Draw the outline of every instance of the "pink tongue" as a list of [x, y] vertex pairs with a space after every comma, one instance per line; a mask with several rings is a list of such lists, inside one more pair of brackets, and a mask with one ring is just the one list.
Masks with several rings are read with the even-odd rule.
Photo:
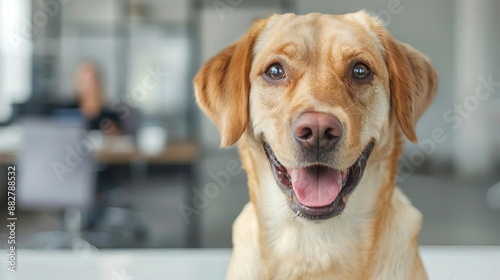
[[327, 206], [333, 202], [337, 197], [341, 189], [342, 179], [341, 173], [337, 170], [331, 169], [326, 167], [315, 166], [291, 170], [290, 175], [293, 189], [300, 203], [308, 207], [322, 207]]

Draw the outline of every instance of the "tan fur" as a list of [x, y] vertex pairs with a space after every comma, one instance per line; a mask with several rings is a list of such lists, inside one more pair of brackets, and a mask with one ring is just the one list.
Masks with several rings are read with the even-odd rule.
[[[402, 134], [412, 141], [416, 142], [415, 125], [430, 103], [436, 92], [437, 77], [427, 58], [409, 46], [397, 41], [373, 18], [364, 12], [340, 16], [315, 14], [300, 16], [289, 14], [273, 16], [255, 23], [241, 39], [205, 63], [195, 79], [196, 98], [200, 106], [213, 120], [220, 130], [223, 146], [229, 146], [238, 142], [241, 159], [247, 173], [251, 201], [245, 207], [233, 226], [233, 254], [227, 279], [427, 279], [418, 252], [417, 238], [420, 230], [421, 215], [395, 185], [398, 159], [402, 149]], [[292, 138], [291, 123], [299, 114], [307, 111], [317, 111], [335, 114], [345, 126], [345, 138], [334, 158], [335, 168], [342, 170], [352, 165], [370, 141], [376, 142], [359, 185], [348, 198], [343, 213], [336, 217], [319, 222], [312, 222], [296, 216], [288, 207], [287, 200], [275, 181], [262, 145], [263, 139], [271, 145], [277, 158], [287, 167], [302, 167]], [[356, 83], [351, 80], [349, 68], [353, 61], [361, 61], [369, 65], [375, 74], [369, 83]], [[270, 83], [261, 76], [270, 65], [278, 61], [285, 69], [286, 79], [278, 83]]]

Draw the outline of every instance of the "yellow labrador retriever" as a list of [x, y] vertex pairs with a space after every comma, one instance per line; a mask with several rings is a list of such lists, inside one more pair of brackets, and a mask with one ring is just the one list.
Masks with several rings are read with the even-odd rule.
[[246, 205], [233, 226], [233, 253], [227, 279], [427, 279], [419, 254], [417, 240], [421, 225], [421, 215], [395, 185], [398, 168], [398, 160], [403, 144], [402, 134], [416, 143], [415, 125], [436, 94], [437, 76], [427, 58], [409, 46], [394, 39], [377, 19], [362, 11], [357, 13], [342, 15], [311, 14], [300, 16], [291, 14], [277, 15], [256, 22], [242, 38], [205, 63], [194, 80], [197, 102], [220, 129], [223, 148], [238, 143], [241, 159], [247, 174], [251, 201]]

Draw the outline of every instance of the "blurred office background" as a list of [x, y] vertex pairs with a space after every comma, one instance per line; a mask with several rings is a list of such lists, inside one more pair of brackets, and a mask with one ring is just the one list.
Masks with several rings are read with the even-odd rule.
[[[193, 96], [192, 79], [202, 63], [243, 34], [255, 19], [278, 13], [347, 13], [365, 9], [378, 15], [395, 37], [410, 44], [430, 57], [440, 77], [438, 97], [419, 123], [417, 131], [422, 145], [407, 144], [402, 158], [399, 185], [424, 215], [421, 245], [500, 245], [500, 57], [497, 46], [500, 42], [500, 2], [492, 0], [469, 1], [395, 0], [358, 1], [170, 0], [0, 0], [0, 208], [0, 218], [7, 218], [7, 166], [16, 165], [18, 237], [18, 247], [74, 247], [76, 235], [97, 248], [122, 247], [170, 248], [175, 247], [231, 247], [231, 225], [248, 199], [245, 173], [238, 169], [239, 161], [236, 149], [219, 150], [219, 137], [216, 128], [196, 107]], [[85, 61], [90, 61], [99, 68], [105, 107], [117, 116], [121, 131], [118, 135], [88, 134], [79, 121], [75, 84], [76, 69]], [[7, 232], [4, 227], [0, 232], [0, 248], [4, 248]], [[483, 95], [475, 96], [478, 86]], [[103, 169], [111, 173], [102, 178]]]

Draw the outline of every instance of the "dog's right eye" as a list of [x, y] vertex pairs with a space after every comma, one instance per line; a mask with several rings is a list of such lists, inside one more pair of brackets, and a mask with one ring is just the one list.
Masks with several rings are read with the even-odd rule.
[[279, 80], [285, 78], [285, 73], [283, 67], [279, 64], [275, 63], [277, 64], [273, 64], [266, 70], [265, 74], [269, 79], [274, 80]]

